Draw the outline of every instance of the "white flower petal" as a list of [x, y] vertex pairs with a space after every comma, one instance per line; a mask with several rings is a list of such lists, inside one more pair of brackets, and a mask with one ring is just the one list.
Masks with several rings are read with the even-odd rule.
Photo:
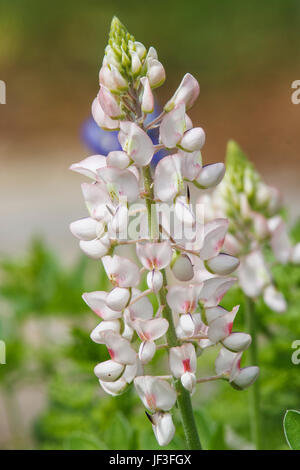
[[102, 108], [97, 97], [93, 100], [92, 107], [91, 109], [93, 118], [97, 124], [97, 125], [103, 129], [108, 131], [117, 130], [119, 129], [119, 121], [114, 119], [112, 119], [106, 114], [105, 113]]
[[105, 219], [109, 213], [107, 207], [111, 207], [111, 200], [105, 188], [102, 183], [91, 184], [89, 183], [83, 183], [81, 186], [84, 199], [87, 207], [92, 218], [99, 220]]
[[128, 156], [126, 152], [120, 151], [110, 151], [106, 158], [106, 162], [108, 167], [115, 167], [121, 169], [125, 169], [129, 166], [130, 162], [130, 158]]
[[175, 106], [179, 104], [184, 103], [187, 109], [191, 108], [194, 103], [198, 97], [200, 90], [199, 83], [191, 74], [187, 73], [184, 76], [180, 84], [172, 98], [168, 101], [164, 108], [165, 111], [169, 112]]
[[216, 343], [224, 339], [231, 334], [234, 320], [240, 306], [235, 306], [231, 312], [228, 312], [224, 315], [217, 318], [209, 324], [208, 334], [208, 338], [211, 342]]
[[164, 116], [160, 126], [160, 141], [164, 144], [166, 148], [174, 148], [181, 140], [185, 131], [186, 127], [185, 106], [184, 104], [181, 104], [176, 107], [170, 112]]
[[119, 201], [121, 198], [126, 199], [130, 203], [135, 202], [139, 197], [139, 187], [138, 182], [135, 176], [132, 172], [127, 169], [121, 169], [113, 167], [106, 167], [97, 172], [99, 178], [103, 180], [106, 184], [107, 190], [110, 196], [111, 200]]
[[98, 222], [94, 219], [87, 217], [88, 218], [83, 218], [73, 222], [70, 225], [70, 230], [73, 235], [78, 238], [78, 239], [87, 241], [95, 239], [97, 236], [97, 228]]
[[129, 287], [134, 287], [138, 285], [140, 281], [140, 272], [138, 266], [133, 262], [127, 258], [116, 255], [112, 256], [106, 256], [102, 258], [103, 265], [108, 277], [116, 286], [128, 288]]
[[169, 324], [167, 320], [163, 318], [154, 318], [149, 320], [145, 320], [137, 318], [133, 322], [133, 326], [137, 332], [142, 341], [153, 341], [163, 336], [168, 330]]
[[143, 341], [140, 346], [139, 351], [139, 358], [142, 364], [148, 364], [152, 359], [156, 351], [156, 346], [154, 342], [152, 341]]
[[198, 305], [198, 301], [202, 291], [202, 284], [198, 285], [194, 285], [184, 286], [175, 285], [170, 287], [168, 291], [167, 298], [168, 304], [175, 313], [193, 313], [196, 309]]
[[70, 167], [71, 170], [93, 179], [97, 179], [97, 171], [98, 169], [106, 167], [106, 157], [102, 155], [95, 155], [88, 157], [81, 161], [77, 163], [72, 164]]
[[239, 373], [240, 367], [240, 363], [242, 352], [236, 353], [230, 351], [223, 347], [220, 351], [218, 356], [215, 362], [216, 373], [219, 375], [223, 374], [229, 378], [232, 375]]
[[178, 154], [167, 156], [160, 160], [160, 161], [156, 167], [154, 179], [154, 187], [155, 197], [160, 200], [164, 202], [174, 201], [173, 200], [176, 196], [184, 191], [184, 185], [183, 178], [181, 172], [181, 161], [182, 157]]
[[170, 264], [172, 257], [172, 250], [169, 240], [161, 242], [155, 242], [137, 243], [136, 248], [137, 254], [141, 262], [145, 268], [152, 271], [154, 269], [160, 270], [166, 267]]
[[99, 90], [98, 99], [101, 107], [106, 115], [113, 119], [117, 119], [121, 117], [122, 116], [122, 112], [120, 107], [115, 96], [108, 89], [101, 85]]
[[132, 348], [128, 340], [127, 340], [118, 334], [111, 330], [107, 330], [100, 334], [103, 342], [107, 347], [107, 348], [112, 360], [117, 362], [121, 364], [134, 364], [136, 361], [136, 352]]
[[146, 132], [142, 130], [139, 126], [132, 122], [128, 121], [122, 121], [120, 125], [119, 141], [123, 149], [131, 158], [138, 166], [144, 166], [149, 164], [151, 160], [154, 153], [154, 147], [151, 139]]
[[271, 219], [268, 221], [271, 232], [272, 230], [271, 244], [274, 254], [276, 258], [279, 262], [284, 264], [288, 262], [291, 256], [292, 249], [291, 244], [284, 221], [278, 215], [278, 217]]
[[201, 171], [202, 167], [202, 157], [201, 152], [198, 150], [194, 152], [187, 152], [181, 151], [179, 152], [182, 157], [182, 176], [190, 181], [196, 180], [199, 175]]
[[86, 241], [82, 240], [78, 243], [82, 251], [89, 257], [93, 259], [99, 260], [100, 259], [107, 254], [107, 252], [109, 248], [109, 242], [105, 241], [102, 239], [93, 239], [95, 240]]
[[204, 227], [204, 236], [203, 245], [200, 251], [200, 256], [202, 260], [206, 260], [212, 258], [217, 255], [220, 251], [224, 243], [225, 237], [228, 227], [228, 220], [220, 218], [208, 223]]
[[150, 86], [149, 79], [146, 77], [141, 77], [140, 81], [143, 87], [142, 98], [141, 104], [141, 108], [144, 113], [152, 113], [154, 109], [154, 99], [152, 91]]
[[264, 301], [269, 308], [274, 311], [278, 313], [282, 313], [286, 311], [287, 309], [287, 303], [282, 293], [275, 289], [275, 287], [271, 284], [264, 289], [263, 295]]
[[108, 307], [106, 303], [107, 293], [104, 291], [93, 291], [95, 292], [83, 293], [82, 297], [86, 304], [100, 317], [104, 320], [114, 320], [122, 317], [122, 312], [113, 310]]
[[194, 346], [190, 343], [185, 343], [181, 346], [175, 347], [170, 348], [169, 361], [170, 369], [175, 378], [179, 378], [186, 372], [195, 373], [197, 364], [196, 354]]
[[116, 333], [120, 333], [121, 326], [119, 320], [109, 320], [105, 321], [101, 321], [92, 331], [90, 335], [90, 337], [94, 342], [99, 344], [103, 344], [102, 340], [101, 335], [102, 332], [108, 330], [112, 330], [116, 332]]
[[247, 296], [252, 298], [260, 295], [265, 287], [271, 282], [271, 278], [266, 265], [264, 259], [262, 252], [258, 250], [256, 250], [241, 259], [240, 267], [237, 272], [238, 277], [240, 285], [243, 290]]
[[174, 389], [167, 381], [151, 376], [140, 376], [135, 378], [134, 383], [136, 389], [145, 407], [152, 411], [162, 410], [163, 411], [168, 411], [172, 408], [175, 403], [177, 397], [176, 393]]
[[222, 277], [217, 278], [212, 278], [204, 281], [203, 286], [200, 297], [203, 302], [205, 307], [213, 307], [219, 304], [225, 294], [236, 281], [236, 278]]
[[113, 382], [106, 382], [99, 380], [100, 385], [105, 392], [110, 395], [115, 396], [122, 394], [127, 388], [128, 385], [126, 381], [122, 376], [121, 378]]

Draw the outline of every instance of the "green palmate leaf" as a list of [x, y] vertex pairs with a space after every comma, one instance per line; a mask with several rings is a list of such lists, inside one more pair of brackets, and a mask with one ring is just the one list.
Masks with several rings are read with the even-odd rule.
[[284, 427], [284, 431], [287, 442], [291, 449], [296, 450], [300, 450], [300, 412], [295, 410], [287, 410], [286, 414], [285, 414], [283, 423]]

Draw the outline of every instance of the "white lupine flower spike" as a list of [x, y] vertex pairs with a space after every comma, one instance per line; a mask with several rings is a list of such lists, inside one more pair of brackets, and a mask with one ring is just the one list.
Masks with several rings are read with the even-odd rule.
[[[144, 406], [159, 445], [167, 446], [175, 434], [172, 413], [176, 402], [185, 424], [187, 447], [192, 450], [201, 448], [190, 401], [198, 383], [225, 378], [236, 388], [246, 388], [257, 376], [257, 368], [239, 369], [240, 354], [252, 343], [249, 334], [233, 331], [233, 322], [239, 306], [227, 311], [218, 304], [236, 279], [234, 275], [239, 263], [236, 254], [227, 254], [225, 247], [228, 219], [218, 214], [215, 220], [204, 223], [198, 206], [194, 210], [190, 189], [191, 184], [198, 188], [212, 188], [223, 179], [225, 166], [221, 163], [203, 166], [201, 152], [205, 142], [205, 131], [200, 127], [195, 127], [187, 113], [198, 97], [200, 88], [196, 79], [189, 73], [184, 76], [179, 86], [158, 117], [149, 123], [149, 115], [154, 109], [153, 90], [165, 81], [165, 71], [154, 48], [147, 49], [130, 34], [117, 18], [113, 18], [107, 47], [99, 75], [100, 90], [92, 105], [92, 112], [95, 122], [104, 130], [117, 130], [121, 150], [111, 150], [107, 156], [94, 155], [72, 165], [72, 170], [91, 180], [82, 184], [83, 197], [88, 211], [88, 216], [71, 223], [70, 230], [77, 239], [83, 252], [94, 259], [101, 260], [111, 286], [106, 293], [100, 290], [83, 294], [83, 300], [101, 320], [90, 333], [91, 340], [107, 349], [110, 358], [96, 365], [94, 371], [103, 391], [113, 397], [123, 393], [133, 384]], [[206, 348], [221, 345], [223, 352], [216, 361], [217, 376], [201, 377], [200, 355]], [[168, 357], [169, 361], [160, 361], [161, 376], [151, 375], [151, 362], [158, 349]], [[276, 304], [278, 309], [282, 308], [282, 302], [277, 293], [268, 289], [265, 294], [269, 304]], [[154, 153], [162, 149], [170, 152], [157, 165], [155, 171], [150, 167]], [[274, 243], [281, 252], [282, 233], [274, 227]], [[154, 145], [147, 131], [156, 128], [159, 132], [159, 144]], [[153, 311], [152, 299], [155, 295], [158, 301], [157, 312]], [[147, 284], [145, 290], [139, 290], [142, 282]], [[250, 264], [245, 279], [252, 273]], [[292, 256], [298, 257], [297, 249]]]
[[[230, 141], [227, 148], [225, 177], [223, 170], [219, 167], [221, 181], [211, 194], [200, 198], [199, 202], [210, 204], [210, 211], [206, 213], [206, 225], [216, 223], [215, 217], [229, 219], [228, 232], [224, 234], [224, 240], [220, 242], [223, 253], [215, 251], [214, 257], [209, 258], [212, 243], [205, 246], [205, 232], [204, 239], [205, 265], [206, 269], [214, 275], [221, 276], [232, 273], [237, 276], [237, 281], [245, 296], [244, 307], [245, 318], [253, 340], [251, 345], [251, 338], [247, 333], [230, 332], [225, 321], [228, 312], [214, 319], [209, 327], [208, 334], [209, 344], [204, 338], [201, 342], [201, 347], [206, 348], [219, 339], [226, 349], [222, 349], [216, 363], [218, 373], [228, 376], [233, 386], [240, 389], [246, 388], [258, 377], [258, 371], [256, 366], [240, 369], [237, 365], [242, 351], [249, 348], [253, 357], [257, 356], [257, 327], [259, 323], [256, 318], [256, 301], [260, 297], [268, 308], [277, 313], [284, 313], [287, 309], [287, 301], [277, 288], [272, 276], [272, 271], [266, 253], [266, 247], [271, 251], [277, 263], [283, 264], [300, 262], [297, 258], [298, 245], [293, 246], [289, 238], [286, 226], [280, 214], [281, 200], [278, 190], [265, 184], [256, 170], [235, 142]], [[207, 168], [203, 167], [196, 180], [198, 187], [212, 187], [219, 178], [212, 165]], [[251, 416], [251, 426], [256, 447], [261, 448], [259, 425], [255, 412]], [[254, 387], [252, 403], [259, 411], [259, 393], [257, 383]], [[206, 306], [212, 306], [212, 313], [206, 310], [207, 318], [217, 314], [206, 291]], [[209, 291], [212, 283], [217, 281], [210, 279], [205, 281], [203, 290]], [[222, 364], [228, 360], [230, 364], [229, 372], [222, 369]], [[224, 336], [226, 330], [230, 333]], [[219, 327], [213, 329], [214, 324]]]

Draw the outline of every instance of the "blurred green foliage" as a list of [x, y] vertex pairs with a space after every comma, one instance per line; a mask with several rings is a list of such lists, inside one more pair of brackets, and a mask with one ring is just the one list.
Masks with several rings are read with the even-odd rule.
[[153, 1], [149, 2], [114, 0], [109, 2], [102, 0], [71, 0], [44, 2], [37, 0], [0, 0], [0, 63], [8, 68], [23, 67], [37, 67], [44, 71], [45, 79], [56, 81], [71, 73], [73, 80], [87, 72], [92, 77], [91, 70], [98, 68], [102, 57], [112, 16], [116, 14], [137, 39], [148, 45], [158, 47], [161, 59], [168, 62], [168, 68], [171, 72], [180, 67], [179, 74], [188, 67], [190, 71], [201, 70], [201, 84], [210, 81], [218, 82], [222, 76], [222, 86], [227, 79], [237, 81], [240, 75], [254, 74], [259, 70], [278, 71], [278, 63], [281, 69], [294, 63], [299, 54], [298, 41], [298, 29], [300, 14], [300, 5], [298, 0], [273, 0], [271, 6], [268, 0], [251, 0], [251, 2], [242, 2], [238, 0], [190, 0], [185, 5], [179, 0]]
[[[33, 445], [42, 449], [158, 449], [157, 444], [141, 403], [132, 387], [124, 394], [118, 397], [111, 397], [103, 394], [93, 373], [94, 365], [107, 358], [106, 349], [92, 342], [89, 337], [90, 330], [98, 323], [97, 317], [87, 310], [81, 298], [82, 291], [107, 287], [107, 282], [100, 264], [81, 257], [74, 266], [63, 267], [41, 240], [34, 240], [26, 257], [20, 260], [5, 259], [0, 262], [0, 294], [1, 312], [0, 335], [7, 343], [7, 364], [0, 368], [0, 390], [12, 399], [15, 391], [25, 383], [37, 384], [42, 383], [47, 387], [47, 406], [35, 423], [33, 432], [34, 444], [27, 444], [25, 439], [19, 441], [20, 448]], [[285, 410], [300, 408], [299, 392], [300, 386], [299, 368], [291, 362], [291, 343], [300, 337], [300, 269], [297, 265], [274, 266], [273, 273], [277, 285], [289, 301], [289, 311], [285, 314], [279, 315], [272, 312], [259, 300], [256, 304], [257, 321], [260, 329], [260, 360], [264, 441], [264, 449], [287, 449], [283, 433], [282, 422]], [[247, 391], [241, 392], [234, 390], [225, 382], [201, 384], [193, 397], [197, 423], [205, 449], [247, 448], [251, 447], [248, 422]], [[228, 308], [235, 304], [241, 305], [235, 329], [243, 330], [243, 293], [237, 288], [232, 288], [222, 303]], [[217, 352], [207, 351], [198, 361], [199, 376], [213, 373], [213, 363]], [[176, 436], [168, 449], [184, 449], [184, 442], [178, 414], [175, 409]], [[38, 345], [26, 333], [26, 325], [33, 321], [40, 325]], [[162, 351], [158, 351], [153, 361], [153, 371], [160, 371], [164, 360]], [[300, 242], [300, 220], [292, 230], [293, 239]], [[60, 325], [65, 325], [67, 333], [59, 340]], [[54, 321], [54, 327], [50, 325], [49, 321]]]

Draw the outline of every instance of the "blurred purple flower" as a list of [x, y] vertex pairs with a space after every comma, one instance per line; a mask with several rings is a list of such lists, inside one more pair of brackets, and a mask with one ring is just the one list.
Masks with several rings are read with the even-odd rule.
[[[97, 125], [92, 116], [86, 119], [81, 128], [81, 139], [91, 151], [97, 154], [107, 155], [110, 151], [117, 150], [122, 150], [118, 140], [118, 131], [106, 131], [102, 129]], [[167, 153], [165, 150], [160, 150], [154, 155], [151, 163], [155, 166]], [[154, 144], [158, 144], [159, 134], [158, 128], [150, 130], [148, 133]], [[153, 113], [149, 114], [145, 122], [147, 124], [157, 117], [161, 111], [159, 107], [156, 105]]]

